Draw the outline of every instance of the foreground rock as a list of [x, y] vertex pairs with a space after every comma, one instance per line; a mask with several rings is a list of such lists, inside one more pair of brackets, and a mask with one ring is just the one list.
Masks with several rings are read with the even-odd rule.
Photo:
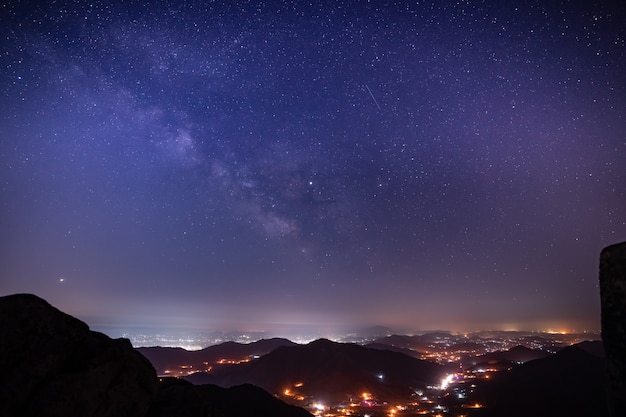
[[147, 359], [133, 348], [127, 339], [111, 339], [103, 334], [91, 331], [85, 323], [54, 308], [44, 300], [33, 295], [19, 294], [0, 298], [0, 417], [145, 417], [244, 417], [248, 416], [305, 417], [311, 415], [303, 409], [286, 404], [259, 388], [249, 385], [224, 389], [213, 385], [196, 386], [184, 381], [169, 378], [159, 382], [155, 370]]
[[145, 416], [156, 393], [158, 382], [154, 369], [148, 360], [134, 350], [127, 339], [111, 339], [105, 335], [91, 331], [85, 323], [56, 309], [42, 299], [33, 295], [19, 294], [0, 298], [0, 384], [0, 416], [81, 416]]
[[608, 384], [609, 410], [611, 416], [626, 416], [626, 280], [626, 242], [607, 247], [603, 250], [600, 257], [600, 277], [602, 337], [606, 353]]

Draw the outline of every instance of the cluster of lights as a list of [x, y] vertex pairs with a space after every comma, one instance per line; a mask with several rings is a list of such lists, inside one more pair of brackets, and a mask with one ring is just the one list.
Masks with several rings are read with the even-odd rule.
[[471, 404], [463, 404], [462, 407], [465, 408], [474, 409], [478, 409], [483, 407], [483, 405], [479, 403], [473, 403]]
[[[306, 398], [302, 395], [298, 394], [298, 393], [293, 391], [292, 388], [285, 388], [283, 391], [283, 395], [290, 398], [294, 399], [298, 401], [302, 401]], [[298, 383], [293, 384], [293, 388], [299, 388], [305, 385], [301, 382], [296, 382]]]
[[456, 374], [447, 374], [442, 380], [439, 387], [440, 390], [446, 390], [448, 387], [454, 380], [456, 376]]
[[315, 403], [313, 406], [316, 412], [316, 415], [321, 415], [326, 408], [327, 408], [324, 404], [320, 403]]
[[249, 357], [246, 358], [240, 359], [239, 360], [227, 359], [223, 358], [217, 361], [218, 364], [222, 365], [226, 364], [230, 365], [244, 363], [251, 361]]

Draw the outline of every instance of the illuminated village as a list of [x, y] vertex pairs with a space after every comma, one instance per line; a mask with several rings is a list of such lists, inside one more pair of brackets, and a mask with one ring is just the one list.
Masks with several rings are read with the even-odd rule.
[[[378, 417], [389, 416], [393, 417], [426, 415], [437, 416], [471, 416], [474, 411], [482, 408], [486, 405], [474, 399], [475, 388], [483, 382], [488, 381], [498, 373], [507, 371], [534, 357], [550, 356], [564, 347], [598, 337], [593, 334], [569, 334], [565, 332], [536, 333], [522, 332], [496, 332], [454, 334], [442, 332], [423, 336], [419, 351], [411, 349], [409, 341], [415, 339], [405, 336], [391, 336], [377, 340], [379, 344], [389, 343], [389, 349], [399, 348], [419, 359], [439, 364], [445, 371], [436, 383], [413, 389], [407, 398], [389, 398], [367, 391], [346, 392], [342, 400], [329, 401], [322, 395], [312, 395], [304, 381], [298, 381], [288, 384], [271, 394], [288, 403], [305, 408], [314, 415], [327, 417], [346, 416]], [[161, 371], [161, 376], [185, 378], [199, 373], [211, 373], [216, 369], [223, 369], [258, 360], [261, 355], [249, 355], [244, 357], [223, 357], [212, 362], [204, 361], [200, 364], [184, 364]], [[382, 373], [374, 375], [384, 385], [386, 376]], [[404, 346], [392, 345], [402, 340], [408, 341]], [[360, 344], [367, 346], [369, 341], [361, 339]], [[249, 343], [249, 336], [241, 339]]]

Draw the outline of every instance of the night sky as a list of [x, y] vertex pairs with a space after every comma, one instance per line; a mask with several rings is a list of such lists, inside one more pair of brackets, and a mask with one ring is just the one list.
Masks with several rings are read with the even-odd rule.
[[417, 2], [345, 1], [147, 2], [7, 2], [0, 5], [0, 295], [30, 291], [94, 326], [134, 326], [277, 331], [298, 326], [321, 329], [343, 326], [385, 325], [398, 329], [545, 329], [599, 330], [598, 254], [603, 247], [626, 239], [626, 7], [623, 2]]

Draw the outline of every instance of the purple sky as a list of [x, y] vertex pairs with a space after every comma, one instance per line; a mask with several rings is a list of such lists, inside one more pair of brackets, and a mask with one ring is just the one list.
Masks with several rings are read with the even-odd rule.
[[0, 294], [31, 291], [94, 326], [136, 325], [267, 330], [304, 326], [383, 325], [406, 329], [599, 329], [598, 255], [603, 247], [626, 239], [626, 7], [585, 1], [549, 6], [536, 2], [337, 2], [314, 6], [306, 2], [187, 2], [126, 2], [125, 6], [96, 1], [42, 5], [9, 3], [0, 9], [0, 231]]

